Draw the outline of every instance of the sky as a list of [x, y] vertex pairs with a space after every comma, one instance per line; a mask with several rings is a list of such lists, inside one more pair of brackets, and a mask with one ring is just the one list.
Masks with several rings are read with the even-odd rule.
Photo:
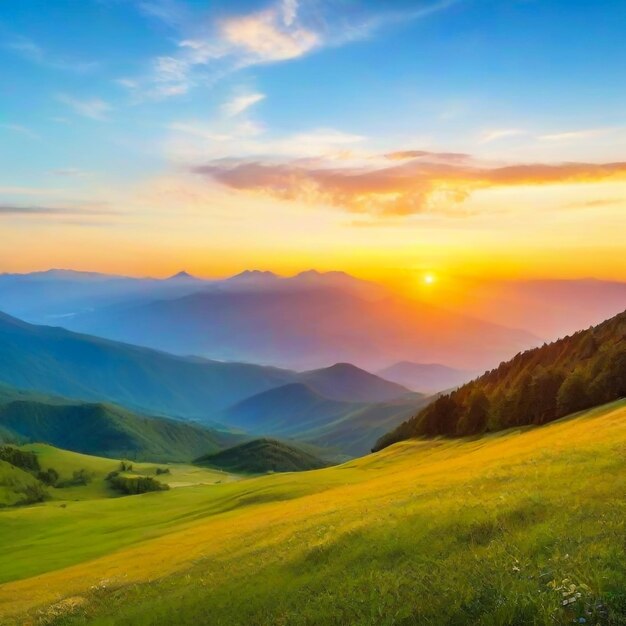
[[0, 271], [27, 271], [57, 267], [163, 277], [183, 269], [202, 276], [225, 276], [251, 267], [289, 274], [307, 268], [347, 270], [359, 276], [391, 282], [417, 275], [499, 278], [591, 277], [626, 280], [626, 5], [613, 0], [277, 0], [21, 0], [0, 3]]

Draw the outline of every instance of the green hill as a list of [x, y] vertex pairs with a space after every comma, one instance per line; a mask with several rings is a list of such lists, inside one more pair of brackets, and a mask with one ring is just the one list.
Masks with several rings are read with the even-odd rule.
[[442, 396], [378, 441], [373, 450], [379, 450], [395, 442], [418, 436], [456, 436], [476, 434], [530, 424], [541, 425], [568, 414], [615, 400], [626, 396], [626, 311], [596, 326], [535, 349], [524, 352], [455, 391]]
[[261, 438], [232, 447], [213, 454], [205, 455], [195, 460], [196, 464], [209, 466], [236, 473], [257, 474], [271, 472], [288, 472], [318, 469], [326, 466], [325, 462], [306, 451], [289, 444], [271, 439]]
[[1, 459], [0, 460], [0, 508], [6, 506], [11, 506], [19, 504], [27, 504], [36, 501], [42, 496], [45, 491], [40, 481], [32, 474]]
[[67, 402], [54, 404], [30, 400], [18, 400], [0, 403], [0, 439], [13, 442], [42, 442], [72, 451], [109, 457], [161, 461], [189, 461], [208, 450], [215, 451], [241, 440], [240, 436], [208, 429], [191, 423], [160, 418], [139, 416], [114, 405]]

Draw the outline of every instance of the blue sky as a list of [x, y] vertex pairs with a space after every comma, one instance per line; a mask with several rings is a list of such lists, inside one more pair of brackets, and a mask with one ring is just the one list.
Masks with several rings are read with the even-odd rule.
[[[4, 2], [0, 11], [0, 199], [8, 226], [25, 232], [19, 208], [41, 209], [37, 228], [44, 228], [61, 206], [77, 227], [82, 209], [96, 211], [104, 229], [115, 226], [114, 213], [124, 214], [119, 229], [149, 218], [145, 198], [136, 190], [175, 176], [181, 186], [190, 183], [189, 173], [221, 159], [250, 160], [284, 168], [317, 158], [316, 168], [349, 159], [351, 168], [364, 168], [386, 153], [415, 150], [472, 155], [474, 169], [501, 164], [609, 163], [623, 160], [626, 135], [626, 46], [622, 45], [626, 24], [626, 3], [613, 1], [553, 0], [396, 0], [392, 2], [349, 0], [200, 1], [196, 0], [25, 0]], [[224, 176], [211, 165], [209, 184], [232, 194], [259, 190], [259, 182]], [[425, 213], [413, 196], [410, 205], [387, 211], [372, 201], [357, 208], [368, 215]], [[282, 182], [267, 195], [271, 200], [302, 201], [302, 193], [287, 193]], [[263, 188], [276, 186], [276, 172], [263, 171]], [[179, 210], [172, 202], [154, 209], [154, 217]], [[306, 179], [319, 187], [322, 179], [314, 173]], [[357, 206], [343, 197], [332, 204]], [[328, 204], [328, 194], [321, 194], [317, 204]], [[582, 177], [596, 180], [597, 174], [586, 171]]]

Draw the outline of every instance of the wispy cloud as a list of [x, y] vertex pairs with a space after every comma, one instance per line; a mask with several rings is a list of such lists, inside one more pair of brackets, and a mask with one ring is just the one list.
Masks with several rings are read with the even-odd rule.
[[50, 173], [59, 176], [73, 178], [81, 178], [91, 176], [92, 172], [72, 167], [65, 168], [60, 168], [51, 170]]
[[250, 93], [252, 94], [247, 94], [236, 96], [222, 105], [222, 112], [227, 116], [232, 117], [242, 113], [257, 103], [263, 100], [266, 96], [261, 93]]
[[541, 163], [500, 166], [486, 166], [476, 161], [459, 161], [454, 154], [452, 159], [423, 157], [421, 151], [416, 151], [419, 156], [389, 167], [368, 168], [351, 166], [338, 167], [329, 162], [318, 161], [310, 165], [300, 160], [287, 161], [279, 163], [260, 160], [219, 160], [196, 167], [194, 171], [233, 189], [264, 194], [281, 199], [336, 206], [352, 212], [380, 215], [407, 215], [429, 211], [458, 212], [458, 207], [477, 189], [593, 182], [614, 178], [626, 178], [626, 162], [600, 164], [577, 163], [545, 164]]
[[56, 207], [33, 205], [26, 206], [22, 205], [6, 204], [0, 203], [0, 215], [11, 216], [35, 216], [39, 215], [56, 216], [73, 216], [77, 215], [88, 216], [116, 215], [114, 211], [99, 209], [94, 209], [70, 207]]
[[595, 129], [587, 129], [539, 135], [539, 139], [543, 141], [551, 141], [555, 142], [576, 140], [590, 138], [605, 134], [613, 130], [620, 130], [618, 129], [597, 128]]
[[68, 58], [55, 54], [48, 50], [44, 50], [41, 46], [30, 39], [22, 36], [18, 36], [11, 39], [3, 45], [5, 48], [14, 52], [23, 58], [38, 65], [52, 69], [81, 73], [89, 72], [95, 70], [100, 64], [96, 62]]
[[40, 139], [39, 135], [33, 131], [29, 128], [19, 124], [5, 123], [0, 124], [0, 128], [14, 132], [22, 135], [31, 139]]
[[513, 129], [502, 129], [492, 130], [484, 133], [480, 139], [479, 142], [484, 144], [503, 139], [522, 135], [526, 134], [526, 131], [519, 129], [511, 128]]
[[71, 108], [76, 114], [98, 121], [103, 121], [107, 119], [107, 115], [113, 108], [110, 104], [98, 98], [82, 99], [75, 98], [65, 94], [58, 94], [57, 99]]
[[399, 11], [385, 8], [374, 13], [353, 11], [348, 13], [322, 3], [303, 2], [299, 0], [276, 0], [263, 9], [242, 14], [229, 14], [218, 17], [205, 15], [192, 15], [189, 7], [170, 0], [146, 0], [138, 5], [145, 14], [162, 21], [178, 35], [175, 51], [152, 60], [148, 74], [139, 78], [122, 77], [118, 83], [130, 90], [135, 99], [164, 98], [186, 94], [197, 84], [213, 81], [245, 67], [294, 60], [322, 48], [343, 45], [369, 36], [384, 25], [402, 20], [423, 18], [432, 13], [443, 10], [459, 0], [427, 1], [418, 9]]

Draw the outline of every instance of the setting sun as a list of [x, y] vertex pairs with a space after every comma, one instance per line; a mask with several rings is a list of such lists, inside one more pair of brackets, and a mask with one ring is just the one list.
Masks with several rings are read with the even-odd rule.
[[428, 273], [429, 274], [425, 274], [423, 278], [423, 282], [428, 285], [432, 285], [436, 282], [436, 278], [434, 274]]

